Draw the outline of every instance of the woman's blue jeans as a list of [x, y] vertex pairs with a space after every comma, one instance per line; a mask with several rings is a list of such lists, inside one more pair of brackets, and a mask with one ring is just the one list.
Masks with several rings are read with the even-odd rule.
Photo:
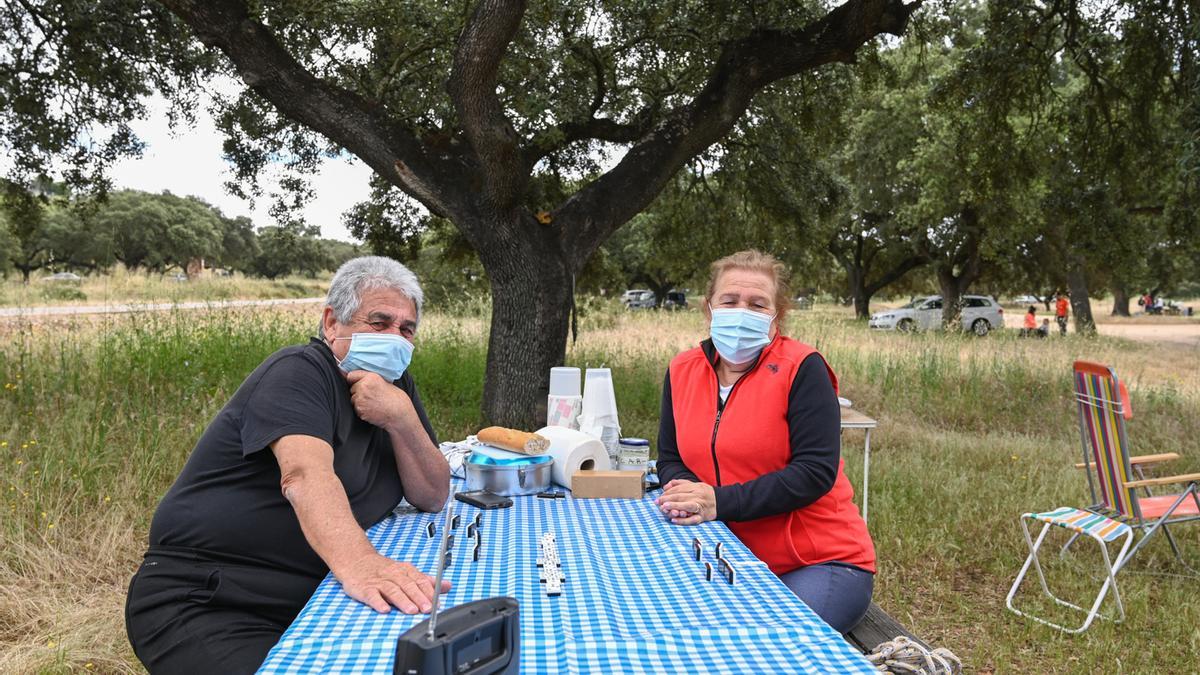
[[852, 565], [836, 562], [829, 562], [800, 568], [783, 574], [780, 578], [799, 598], [827, 623], [840, 633], [845, 633], [854, 627], [866, 613], [871, 603], [875, 574]]

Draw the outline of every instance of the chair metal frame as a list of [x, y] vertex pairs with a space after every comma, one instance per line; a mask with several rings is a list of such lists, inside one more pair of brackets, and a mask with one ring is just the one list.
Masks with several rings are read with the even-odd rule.
[[[1086, 609], [1058, 597], [1050, 591], [1038, 555], [1038, 551], [1051, 527], [1067, 527], [1060, 524], [1036, 520], [1036, 514], [1026, 513], [1020, 519], [1025, 540], [1030, 552], [1005, 599], [1007, 608], [1017, 614], [1071, 634], [1081, 633], [1089, 627], [1096, 617], [1109, 618], [1098, 611], [1109, 589], [1113, 591], [1119, 615], [1114, 621], [1118, 623], [1125, 619], [1125, 612], [1116, 579], [1116, 573], [1127, 558], [1133, 539], [1133, 529], [1127, 528], [1123, 531], [1124, 541], [1115, 558], [1115, 564], [1110, 556], [1108, 547], [1103, 538], [1090, 532], [1073, 529], [1072, 540], [1083, 535], [1096, 541], [1102, 554], [1105, 565], [1106, 577], [1090, 608]], [[1020, 610], [1014, 604], [1014, 598], [1031, 565], [1035, 568], [1043, 592], [1057, 604], [1085, 613], [1086, 617], [1079, 627], [1071, 628]], [[1028, 523], [1032, 521], [1044, 523], [1035, 543], [1031, 536]]]

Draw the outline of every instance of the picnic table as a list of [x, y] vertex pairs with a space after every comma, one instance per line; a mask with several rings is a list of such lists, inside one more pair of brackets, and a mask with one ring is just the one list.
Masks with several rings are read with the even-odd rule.
[[[454, 506], [462, 521], [455, 533], [452, 561], [444, 572], [454, 588], [442, 598], [444, 608], [495, 596], [509, 596], [518, 599], [520, 616], [520, 669], [522, 673], [712, 672], [873, 673], [872, 667], [858, 652], [802, 602], [718, 520], [686, 527], [667, 523], [653, 501], [659, 490], [639, 500], [514, 497], [512, 508], [482, 511], [457, 501]], [[260, 673], [391, 673], [398, 636], [427, 617], [393, 613], [379, 614], [346, 596], [332, 575], [327, 577], [263, 663]], [[402, 508], [368, 530], [367, 536], [381, 553], [433, 573], [439, 538], [428, 536], [428, 523], [442, 524], [442, 516]], [[560, 597], [545, 594], [536, 565], [538, 540], [547, 532], [554, 532], [566, 580]], [[481, 514], [481, 560], [473, 563], [466, 526]], [[719, 541], [736, 572], [733, 586], [720, 575], [713, 549]], [[703, 543], [703, 560], [693, 559], [693, 536]], [[705, 580], [705, 560], [714, 566], [713, 580]]]
[[877, 421], [856, 410], [844, 406], [840, 408], [841, 414], [841, 429], [861, 429], [865, 431], [864, 456], [862, 490], [862, 515], [865, 523], [868, 517], [870, 447], [871, 431], [877, 427]]

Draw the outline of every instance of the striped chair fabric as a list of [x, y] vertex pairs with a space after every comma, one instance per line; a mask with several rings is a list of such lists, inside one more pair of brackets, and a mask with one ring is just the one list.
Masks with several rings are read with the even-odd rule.
[[1096, 536], [1106, 542], [1111, 542], [1124, 535], [1131, 530], [1130, 526], [1120, 522], [1092, 512], [1070, 507], [1061, 507], [1052, 511], [1039, 513], [1029, 513], [1024, 516], [1046, 523], [1057, 525], [1082, 534]]
[[1099, 492], [1097, 510], [1111, 511], [1116, 517], [1142, 519], [1142, 515], [1136, 493], [1124, 485], [1134, 479], [1129, 463], [1126, 447], [1125, 418], [1129, 415], [1128, 395], [1109, 368], [1101, 365], [1078, 361], [1074, 369], [1076, 394], [1081, 429], [1091, 455], [1089, 459]]

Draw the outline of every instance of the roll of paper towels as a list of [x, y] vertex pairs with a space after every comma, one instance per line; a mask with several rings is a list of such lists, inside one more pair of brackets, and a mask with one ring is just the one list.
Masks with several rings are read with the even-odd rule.
[[598, 439], [582, 432], [564, 427], [548, 426], [535, 432], [551, 441], [549, 454], [555, 459], [552, 469], [552, 480], [561, 486], [570, 488], [572, 475], [579, 470], [611, 470], [612, 468], [605, 446]]

